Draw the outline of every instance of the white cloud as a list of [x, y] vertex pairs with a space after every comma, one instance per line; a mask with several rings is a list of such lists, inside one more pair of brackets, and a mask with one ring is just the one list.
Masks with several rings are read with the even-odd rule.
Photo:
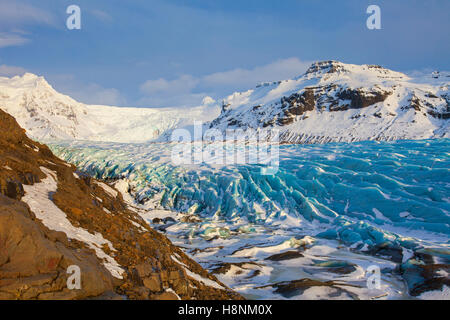
[[243, 91], [254, 87], [260, 82], [289, 79], [304, 73], [311, 63], [302, 61], [295, 57], [276, 61], [266, 65], [256, 67], [252, 69], [236, 69], [222, 72], [218, 72], [199, 77], [195, 77], [191, 75], [184, 75], [172, 80], [161, 78], [154, 80], [146, 80], [140, 87], [141, 92], [146, 95], [138, 103], [149, 106], [189, 106], [202, 104], [206, 104], [215, 100], [211, 96], [217, 99], [228, 95], [235, 91]]
[[56, 90], [60, 92], [68, 95], [76, 100], [86, 104], [119, 106], [127, 106], [127, 101], [117, 88], [106, 88], [96, 83], [84, 83], [78, 80], [74, 75], [60, 74], [47, 77], [49, 81]]
[[5, 47], [14, 46], [18, 46], [26, 44], [29, 40], [20, 35], [12, 33], [0, 33], [0, 48]]
[[116, 106], [121, 106], [126, 105], [126, 99], [121, 95], [120, 91], [114, 88], [104, 88], [97, 84], [91, 84], [86, 87], [86, 91], [81, 94], [81, 99], [87, 101], [91, 104], [107, 105]]
[[145, 96], [138, 101], [138, 106], [151, 107], [182, 107], [197, 106], [201, 105], [201, 102], [206, 95], [205, 93], [191, 93], [179, 94], [173, 93], [175, 94], [155, 95]]
[[210, 105], [216, 103], [216, 99], [215, 101], [212, 97], [208, 96], [205, 96], [202, 101], [202, 105]]
[[18, 0], [12, 1], [6, 0], [0, 0], [0, 31], [0, 47], [18, 46], [26, 44], [30, 41], [26, 36], [27, 32], [23, 31], [24, 27], [32, 25], [45, 25], [56, 26], [56, 22], [57, 20], [51, 13], [28, 4], [22, 3]]
[[191, 92], [192, 89], [196, 87], [199, 82], [199, 80], [190, 75], [183, 75], [173, 80], [167, 80], [163, 78], [160, 78], [156, 80], [148, 80], [142, 84], [140, 88], [143, 93], [150, 94], [175, 94], [186, 93]]
[[214, 86], [220, 85], [231, 86], [252, 87], [260, 82], [280, 80], [288, 79], [300, 75], [304, 73], [311, 63], [309, 62], [303, 62], [296, 58], [287, 58], [289, 59], [279, 60], [263, 66], [259, 66], [252, 69], [236, 69], [228, 71], [214, 73], [203, 78], [203, 82], [207, 85]]
[[113, 19], [111, 15], [106, 12], [101, 10], [95, 9], [96, 10], [91, 10], [90, 13], [98, 19], [102, 21], [102, 22], [106, 22], [109, 23], [113, 21]]
[[0, 0], [0, 25], [4, 27], [14, 27], [26, 25], [31, 24], [41, 24], [54, 25], [56, 20], [51, 13], [36, 7], [21, 2], [17, 0], [13, 1], [7, 0]]
[[154, 107], [167, 106], [187, 106], [198, 105], [201, 100], [205, 97], [206, 93], [195, 93], [194, 90], [198, 85], [200, 80], [190, 75], [182, 75], [177, 78], [172, 80], [161, 78], [154, 80], [146, 80], [140, 87], [141, 92], [146, 95], [139, 101], [139, 105]]
[[23, 75], [26, 71], [24, 68], [15, 66], [10, 66], [3, 64], [4, 65], [0, 65], [0, 76], [12, 77], [18, 75]]

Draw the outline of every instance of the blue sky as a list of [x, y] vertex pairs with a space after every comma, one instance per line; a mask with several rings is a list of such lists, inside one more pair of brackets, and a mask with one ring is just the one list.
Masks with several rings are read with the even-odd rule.
[[[395, 70], [407, 72], [418, 70], [450, 70], [450, 0], [423, 1], [409, 0], [370, 1], [358, 0], [333, 1], [309, 0], [243, 0], [237, 1], [225, 0], [139, 0], [43, 0], [37, 1], [13, 0], [0, 0], [0, 75], [10, 76], [28, 71], [44, 76], [58, 90], [86, 103], [132, 106], [180, 106], [199, 105], [206, 95], [219, 99], [237, 90], [242, 91], [254, 87], [257, 82], [283, 79], [302, 74], [312, 61], [333, 59], [356, 64], [378, 64]], [[73, 3], [81, 7], [82, 30], [67, 30], [66, 25], [66, 7]], [[367, 30], [366, 25], [366, 9], [372, 3], [381, 7], [382, 30]]]

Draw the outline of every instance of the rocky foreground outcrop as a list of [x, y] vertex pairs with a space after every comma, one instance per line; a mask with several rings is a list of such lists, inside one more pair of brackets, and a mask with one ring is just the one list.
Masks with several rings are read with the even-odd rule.
[[[239, 295], [231, 291], [171, 243], [166, 237], [150, 228], [146, 222], [126, 205], [118, 192], [106, 184], [93, 179], [79, 172], [72, 166], [59, 159], [45, 146], [29, 139], [13, 118], [0, 109], [0, 299], [76, 299], [99, 298], [142, 299], [242, 299]], [[71, 282], [70, 265], [79, 267], [81, 278], [81, 288], [70, 289], [67, 284]]]

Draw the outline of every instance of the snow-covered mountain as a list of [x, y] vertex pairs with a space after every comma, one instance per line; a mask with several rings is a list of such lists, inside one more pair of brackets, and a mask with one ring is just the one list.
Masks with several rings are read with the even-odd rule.
[[248, 136], [254, 136], [258, 131], [262, 137], [267, 136], [270, 140], [272, 129], [279, 130], [281, 142], [318, 143], [336, 141], [415, 139], [449, 137], [450, 99], [450, 75], [436, 72], [420, 78], [411, 78], [404, 74], [373, 65], [354, 65], [333, 61], [316, 62], [301, 76], [295, 79], [261, 84], [254, 89], [230, 95], [225, 99], [221, 115], [210, 123], [209, 127], [220, 130], [224, 135], [226, 129], [243, 129]]
[[14, 116], [20, 125], [27, 130], [27, 134], [31, 137], [41, 141], [62, 140], [83, 140], [121, 142], [141, 142], [154, 139], [166, 131], [176, 127], [190, 124], [195, 119], [206, 121], [213, 119], [220, 113], [217, 108], [204, 106], [188, 109], [170, 108], [127, 108], [92, 105], [86, 105], [58, 92], [51, 87], [44, 78], [30, 73], [24, 75], [11, 78], [0, 77], [0, 108]]
[[193, 121], [202, 121], [206, 128], [218, 129], [226, 139], [226, 129], [243, 129], [247, 136], [253, 137], [257, 135], [271, 139], [275, 129], [279, 130], [281, 142], [298, 143], [319, 143], [339, 141], [415, 139], [450, 137], [449, 119], [450, 115], [450, 74], [435, 72], [429, 75], [413, 78], [404, 74], [373, 65], [354, 65], [333, 61], [313, 63], [304, 75], [293, 79], [260, 84], [254, 89], [233, 94], [225, 98], [221, 113], [218, 106], [201, 106], [189, 109], [169, 108], [124, 108], [81, 104], [68, 96], [56, 92], [42, 77], [28, 73], [21, 77], [5, 78], [0, 77], [0, 108], [13, 115], [30, 136], [41, 141], [58, 140], [81, 140], [123, 142], [165, 141], [170, 140], [171, 132], [178, 127], [192, 130]]

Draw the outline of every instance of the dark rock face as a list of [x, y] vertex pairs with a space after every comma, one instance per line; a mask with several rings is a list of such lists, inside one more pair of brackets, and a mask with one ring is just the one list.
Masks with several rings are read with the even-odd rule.
[[[277, 119], [276, 124], [281, 125], [286, 125], [294, 122], [295, 117], [317, 108], [320, 110], [324, 108], [320, 104], [329, 104], [329, 111], [344, 111], [350, 109], [358, 109], [365, 108], [374, 104], [385, 101], [388, 96], [393, 92], [377, 90], [354, 89], [348, 88], [344, 90], [336, 91], [336, 86], [324, 87], [308, 88], [302, 93], [295, 93], [288, 97], [281, 98], [281, 108], [283, 111]], [[274, 120], [263, 123], [263, 127], [275, 124]], [[332, 97], [335, 92], [337, 97]]]
[[[337, 97], [342, 100], [351, 100], [350, 104], [347, 108], [354, 109], [359, 109], [367, 107], [377, 103], [385, 101], [386, 99], [393, 92], [385, 91], [378, 91], [372, 90], [368, 91], [361, 88], [357, 89], [352, 89], [348, 88], [337, 93]], [[330, 111], [346, 110], [341, 107], [336, 109]]]
[[[277, 125], [287, 125], [294, 122], [296, 116], [303, 115], [306, 111], [310, 111], [314, 110], [316, 104], [314, 92], [314, 89], [307, 89], [301, 93], [295, 93], [288, 97], [282, 97], [280, 101], [281, 108], [279, 113], [275, 117], [265, 121], [261, 124], [263, 128], [270, 126]], [[262, 106], [255, 106], [252, 110], [252, 112], [259, 110]]]
[[371, 255], [383, 257], [385, 257], [397, 263], [401, 263], [403, 258], [403, 251], [401, 247], [400, 246], [396, 246], [388, 242], [385, 242], [372, 247], [368, 252]]
[[410, 108], [412, 108], [416, 111], [421, 111], [421, 106], [422, 108], [420, 101], [418, 97], [415, 96], [414, 95], [410, 101]]
[[[421, 99], [414, 94], [409, 100], [409, 105], [402, 107], [403, 110], [413, 109], [417, 112], [425, 112], [432, 117], [438, 119], [450, 119], [450, 102], [447, 95], [443, 95], [441, 98], [446, 102], [446, 108], [444, 108], [439, 110], [433, 105], [428, 102]], [[429, 94], [424, 95], [428, 98], [439, 99], [436, 95]]]
[[244, 269], [249, 269], [245, 266], [248, 265], [258, 266], [260, 265], [256, 263], [251, 261], [246, 261], [248, 262], [242, 262], [230, 263], [226, 262], [216, 266], [213, 270], [212, 273], [215, 274], [225, 274], [234, 266]]
[[450, 272], [450, 258], [447, 251], [420, 249], [415, 252], [413, 257], [399, 266], [398, 270], [404, 279], [408, 287], [409, 293], [412, 296], [418, 296], [424, 292], [437, 290], [440, 291], [445, 286], [450, 286], [450, 279], [448, 275]]
[[5, 180], [0, 178], [0, 194], [2, 194], [8, 197], [13, 199], [20, 200], [24, 193], [23, 184], [18, 181], [9, 180], [9, 179]]
[[350, 298], [357, 298], [357, 296], [349, 291], [345, 290], [345, 286], [351, 286], [333, 281], [328, 281], [324, 282], [305, 278], [304, 279], [296, 280], [292, 281], [282, 282], [271, 285], [273, 287], [277, 289], [274, 292], [281, 294], [284, 298], [291, 298], [303, 294], [305, 290], [314, 287], [326, 287], [333, 288], [336, 292], [335, 294], [339, 296], [343, 294], [347, 294]]
[[316, 267], [320, 267], [325, 269], [327, 272], [339, 274], [349, 274], [357, 270], [356, 265], [343, 261], [326, 261], [324, 262], [320, 262], [315, 264]]
[[301, 115], [307, 111], [311, 111], [314, 110], [316, 103], [313, 89], [306, 89], [302, 94], [295, 93], [288, 97], [283, 97], [281, 100], [282, 109], [284, 110], [283, 114], [279, 117], [277, 123], [280, 125], [284, 125], [292, 123], [294, 120], [295, 116]]
[[439, 119], [450, 119], [450, 112], [446, 112], [442, 113], [435, 112], [431, 110], [427, 112], [429, 113], [428, 114], [433, 117]]
[[303, 257], [303, 254], [301, 252], [297, 251], [289, 251], [281, 253], [272, 255], [265, 259], [275, 261], [281, 261], [294, 259], [298, 258]]
[[[114, 298], [125, 296], [130, 299], [243, 299], [227, 288], [161, 234], [155, 231], [135, 212], [129, 209], [118, 192], [116, 197], [105, 190], [96, 180], [78, 173], [76, 169], [54, 156], [47, 146], [30, 140], [12, 117], [0, 110], [0, 131], [5, 132], [0, 138], [0, 299], [63, 299]], [[116, 252], [106, 245], [101, 249], [116, 261], [124, 271], [122, 279], [114, 278], [94, 252], [83, 242], [68, 238], [64, 233], [50, 230], [36, 217], [26, 203], [20, 201], [24, 194], [23, 185], [32, 185], [47, 177], [42, 168], [55, 172], [57, 180], [57, 190], [51, 194], [51, 199], [56, 206], [65, 213], [72, 226], [85, 229], [92, 234], [98, 233], [108, 240]], [[69, 265], [78, 265], [81, 270], [82, 290], [69, 290], [66, 283], [68, 275], [66, 271]], [[217, 282], [223, 289], [212, 287], [187, 275], [185, 268], [201, 277]]]
[[313, 89], [307, 89], [301, 94], [296, 93], [286, 98], [282, 98], [281, 101], [283, 107], [286, 107], [286, 113], [293, 115], [302, 115], [304, 112], [313, 110], [315, 106], [315, 98]]
[[316, 62], [311, 65], [306, 72], [306, 74], [313, 74], [318, 72], [329, 73], [333, 73], [346, 70], [345, 69], [344, 67], [340, 62], [336, 61], [331, 60], [327, 61], [324, 61]]
[[[254, 106], [249, 110], [253, 115], [252, 118], [257, 119], [257, 125], [263, 128], [269, 127], [277, 125], [282, 126], [289, 125], [298, 119], [298, 117], [309, 111], [317, 110], [321, 111], [344, 111], [350, 109], [360, 109], [368, 107], [377, 103], [385, 101], [388, 96], [393, 93], [390, 91], [384, 91], [375, 87], [370, 89], [359, 88], [355, 89], [351, 88], [341, 89], [335, 85], [328, 86], [308, 87], [299, 93], [294, 93], [289, 96], [281, 98], [279, 102], [269, 108], [258, 105]], [[238, 115], [233, 115], [227, 111], [210, 123], [211, 128], [226, 121], [228, 127], [239, 127], [245, 130], [249, 124], [244, 125], [241, 121]], [[335, 66], [332, 63], [330, 68], [329, 64], [324, 68], [330, 72], [336, 72], [335, 68], [339, 69], [339, 65]], [[322, 67], [316, 66], [316, 69]]]

